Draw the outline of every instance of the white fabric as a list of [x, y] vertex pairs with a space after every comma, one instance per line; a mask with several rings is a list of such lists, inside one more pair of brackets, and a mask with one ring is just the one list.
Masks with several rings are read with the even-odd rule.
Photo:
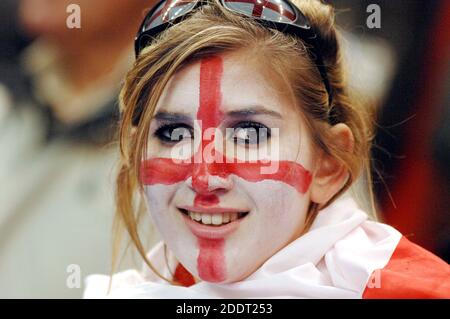
[[[130, 270], [113, 275], [111, 294], [106, 295], [110, 277], [101, 275], [91, 275], [86, 280], [85, 298], [100, 298], [104, 297], [119, 298], [361, 298], [367, 283], [374, 270], [382, 268], [387, 264], [402, 235], [390, 226], [368, 220], [366, 213], [359, 209], [352, 197], [345, 197], [337, 200], [330, 206], [320, 211], [309, 232], [297, 239], [274, 255], [250, 276], [241, 282], [226, 284], [216, 284], [200, 282], [190, 287], [181, 287], [169, 285], [148, 270], [141, 272]], [[163, 243], [159, 243], [149, 254], [150, 260], [162, 274], [170, 278], [169, 272], [164, 261]], [[176, 265], [175, 257], [168, 253], [169, 268], [174, 269]]]

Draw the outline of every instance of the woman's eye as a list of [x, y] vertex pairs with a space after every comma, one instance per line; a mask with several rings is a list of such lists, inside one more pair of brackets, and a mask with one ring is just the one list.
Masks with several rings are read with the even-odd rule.
[[235, 125], [233, 133], [233, 138], [236, 144], [246, 144], [244, 145], [253, 144], [258, 144], [266, 142], [270, 137], [270, 129], [266, 126], [262, 124], [255, 122], [242, 122]]
[[193, 139], [193, 130], [189, 125], [176, 123], [172, 124], [164, 125], [155, 131], [154, 135], [161, 141], [167, 143], [177, 143], [183, 140], [188, 139]]

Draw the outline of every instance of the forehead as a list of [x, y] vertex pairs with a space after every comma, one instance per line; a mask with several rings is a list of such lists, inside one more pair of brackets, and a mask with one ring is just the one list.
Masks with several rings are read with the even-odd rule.
[[[271, 110], [276, 111], [282, 114], [292, 111], [294, 102], [290, 97], [287, 90], [280, 79], [274, 76], [269, 76], [270, 73], [263, 68], [271, 67], [262, 61], [252, 57], [247, 53], [235, 52], [218, 55], [222, 63], [222, 67], [216, 69], [221, 73], [219, 85], [220, 85], [221, 97], [220, 110], [223, 112], [235, 111], [249, 106], [262, 105]], [[156, 110], [184, 113], [194, 117], [196, 116], [199, 106], [201, 60], [186, 66], [177, 72], [169, 81], [157, 105]], [[204, 90], [213, 88], [201, 88]], [[202, 85], [208, 85], [203, 82]]]

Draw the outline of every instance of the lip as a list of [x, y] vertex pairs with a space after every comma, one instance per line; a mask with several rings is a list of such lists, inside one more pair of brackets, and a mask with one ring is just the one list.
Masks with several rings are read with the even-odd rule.
[[178, 208], [194, 212], [212, 214], [222, 214], [227, 212], [234, 213], [245, 212], [249, 210], [240, 210], [233, 208], [215, 207], [211, 207], [191, 206], [178, 206]]
[[180, 212], [184, 220], [188, 227], [194, 235], [200, 238], [211, 239], [220, 239], [228, 236], [239, 228], [241, 221], [246, 217], [241, 218], [220, 226], [210, 226], [201, 224], [193, 220], [187, 215]]

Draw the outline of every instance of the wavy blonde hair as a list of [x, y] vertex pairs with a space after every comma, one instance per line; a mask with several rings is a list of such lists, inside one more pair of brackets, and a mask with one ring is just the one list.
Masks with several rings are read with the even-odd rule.
[[[144, 49], [127, 75], [120, 96], [120, 109], [122, 114], [119, 137], [121, 161], [117, 182], [116, 204], [117, 210], [115, 225], [117, 234], [125, 228], [143, 260], [159, 277], [173, 284], [177, 284], [159, 274], [148, 259], [138, 232], [138, 223], [143, 210], [143, 187], [139, 180], [139, 167], [146, 150], [149, 127], [158, 101], [168, 81], [175, 73], [188, 64], [207, 56], [243, 49], [254, 50], [260, 59], [265, 59], [271, 65], [272, 69], [287, 85], [296, 99], [309, 128], [315, 146], [339, 160], [348, 170], [350, 177], [345, 185], [327, 204], [346, 191], [364, 170], [369, 178], [369, 192], [373, 201], [370, 174], [369, 156], [372, 134], [368, 113], [351, 98], [346, 81], [338, 31], [334, 19], [334, 8], [317, 0], [297, 0], [293, 1], [307, 17], [315, 30], [320, 34], [320, 46], [333, 94], [331, 106], [328, 102], [328, 95], [317, 68], [312, 61], [302, 40], [262, 26], [250, 18], [246, 18], [227, 11], [215, 0], [211, 0], [209, 4], [197, 10], [184, 20], [161, 33], [153, 43]], [[352, 131], [354, 138], [354, 150], [350, 152], [335, 144], [330, 133], [330, 118], [335, 123], [345, 123]], [[317, 204], [311, 202], [306, 223], [308, 229], [319, 210]], [[121, 236], [116, 236], [114, 247], [112, 273], [115, 269], [117, 254]], [[137, 107], [143, 110], [138, 125], [133, 125], [133, 116]]]

